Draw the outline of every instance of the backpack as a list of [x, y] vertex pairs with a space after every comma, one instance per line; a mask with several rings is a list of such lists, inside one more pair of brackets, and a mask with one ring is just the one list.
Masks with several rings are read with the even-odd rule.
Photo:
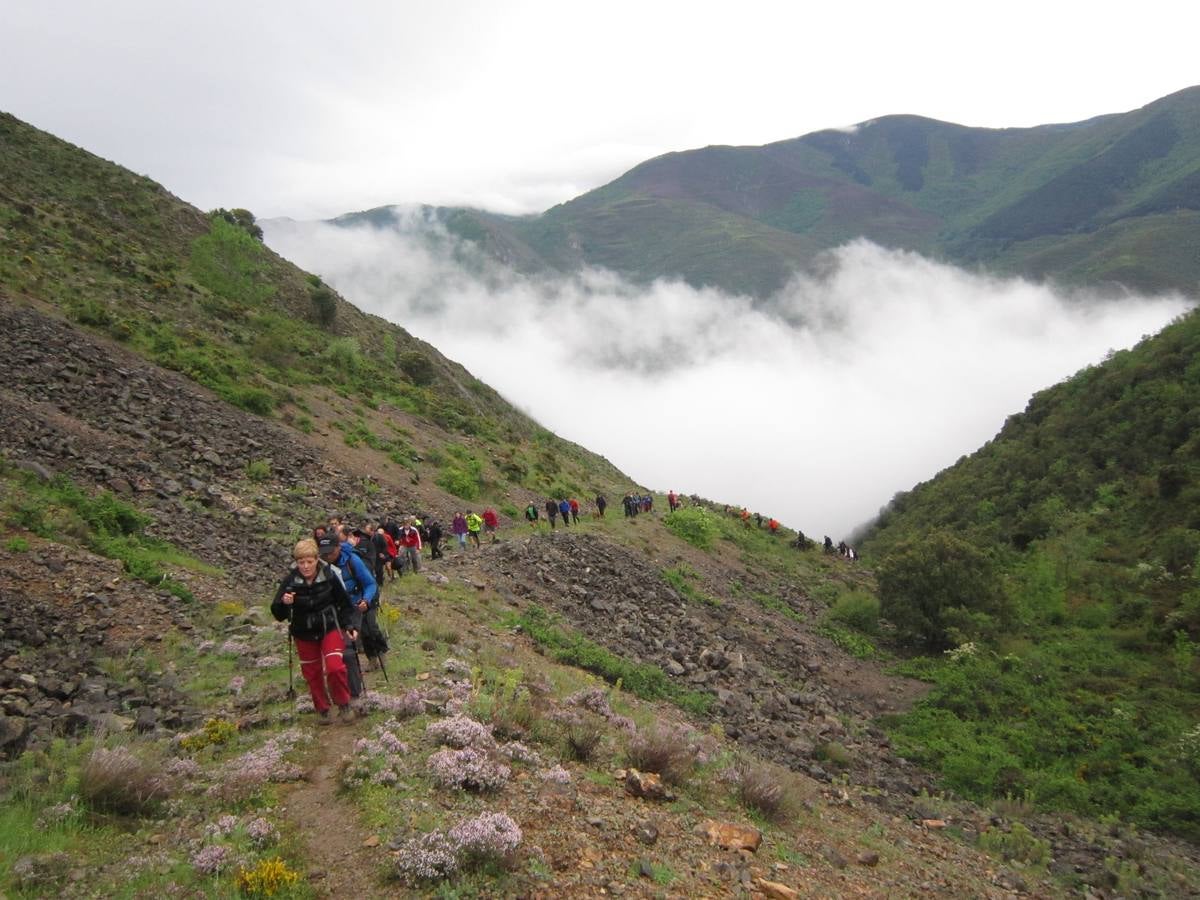
[[372, 542], [360, 540], [354, 551], [364, 563], [367, 567], [368, 571], [373, 573], [375, 569], [376, 557], [376, 552]]

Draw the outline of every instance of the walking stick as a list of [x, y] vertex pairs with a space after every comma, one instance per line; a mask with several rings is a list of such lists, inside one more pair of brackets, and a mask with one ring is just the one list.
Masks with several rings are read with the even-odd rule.
[[289, 605], [288, 614], [288, 629], [286, 635], [286, 639], [288, 647], [289, 680], [287, 696], [290, 700], [296, 699], [296, 692], [294, 686], [293, 661], [293, 641], [291, 632], [292, 616], [292, 610]]

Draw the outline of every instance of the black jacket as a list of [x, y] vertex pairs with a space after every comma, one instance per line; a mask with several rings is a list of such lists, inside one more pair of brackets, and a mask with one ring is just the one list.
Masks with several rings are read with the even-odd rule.
[[[353, 606], [340, 578], [325, 561], [318, 561], [318, 568], [312, 583], [307, 582], [294, 565], [281, 583], [271, 606], [271, 612], [277, 621], [290, 620], [290, 634], [302, 640], [320, 640], [327, 633], [339, 627], [343, 629], [359, 629], [361, 622], [361, 613]], [[290, 607], [281, 601], [286, 592], [295, 592], [294, 602]]]

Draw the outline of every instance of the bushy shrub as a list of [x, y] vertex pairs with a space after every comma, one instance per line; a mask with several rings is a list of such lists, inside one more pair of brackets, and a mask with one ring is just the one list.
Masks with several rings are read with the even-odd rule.
[[427, 761], [427, 766], [435, 783], [440, 786], [478, 792], [498, 790], [506, 784], [511, 773], [510, 769], [494, 760], [487, 752], [470, 747], [460, 750], [446, 749], [432, 754]]
[[901, 637], [928, 649], [941, 650], [977, 636], [990, 626], [1002, 623], [1006, 613], [1006, 602], [992, 561], [976, 547], [947, 531], [931, 531], [919, 538], [904, 542], [884, 558], [877, 571], [881, 615], [895, 625]]
[[398, 367], [409, 379], [412, 383], [418, 386], [426, 386], [433, 382], [436, 371], [432, 362], [425, 354], [419, 351], [408, 351], [400, 355], [398, 362]]
[[236, 884], [240, 891], [248, 897], [271, 897], [294, 886], [299, 882], [300, 874], [290, 869], [280, 857], [261, 860], [251, 869], [240, 868], [236, 875]]
[[1018, 822], [1012, 824], [1008, 831], [998, 828], [992, 828], [980, 834], [978, 841], [980, 847], [987, 852], [1006, 861], [1017, 861], [1029, 865], [1041, 866], [1048, 862], [1050, 854], [1049, 843], [1033, 835], [1025, 826]]
[[79, 793], [88, 806], [99, 812], [133, 816], [152, 813], [167, 796], [166, 782], [159, 768], [136, 755], [126, 747], [108, 749], [100, 747], [94, 750], [82, 767], [79, 778]]
[[564, 738], [566, 753], [570, 758], [583, 762], [588, 762], [596, 756], [602, 744], [605, 732], [604, 728], [595, 718], [586, 716], [566, 724], [564, 731]]
[[363, 362], [359, 342], [351, 337], [342, 337], [331, 341], [321, 353], [322, 360], [330, 367], [341, 373], [354, 373], [361, 367]]
[[743, 759], [735, 769], [736, 789], [739, 802], [746, 808], [757, 812], [772, 821], [783, 821], [795, 812], [796, 801], [786, 772], [763, 763]]
[[829, 618], [867, 634], [877, 633], [880, 606], [878, 598], [864, 591], [853, 591], [839, 596], [829, 611]]
[[262, 482], [271, 476], [271, 466], [269, 460], [263, 459], [258, 459], [248, 463], [246, 467], [246, 475], [249, 480], [255, 482]]
[[656, 773], [668, 784], [682, 785], [692, 772], [696, 764], [697, 748], [685, 730], [675, 727], [657, 724], [647, 731], [640, 731], [631, 738], [626, 750], [626, 760], [630, 766], [641, 771]]
[[706, 550], [710, 549], [719, 533], [719, 525], [714, 515], [703, 507], [685, 507], [667, 515], [663, 520], [667, 527], [678, 537], [699, 549]]
[[453, 716], [448, 718], [431, 722], [426, 728], [426, 733], [439, 743], [458, 749], [472, 747], [483, 750], [492, 749], [497, 745], [489, 727], [473, 719], [463, 716]]
[[446, 879], [465, 866], [495, 862], [505, 863], [511, 858], [523, 839], [521, 829], [512, 818], [503, 813], [484, 813], [474, 818], [461, 821], [447, 832], [435, 831], [410, 839], [401, 847], [396, 856], [395, 867], [400, 879], [411, 886]]
[[337, 310], [337, 303], [336, 296], [332, 290], [323, 284], [310, 286], [310, 299], [312, 303], [317, 321], [321, 326], [327, 328], [333, 324], [336, 318]]

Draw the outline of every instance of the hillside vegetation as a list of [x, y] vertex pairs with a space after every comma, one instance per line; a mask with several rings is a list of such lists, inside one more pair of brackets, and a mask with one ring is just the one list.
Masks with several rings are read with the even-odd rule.
[[[1200, 233], [1200, 87], [1192, 87], [1133, 111], [1070, 124], [1007, 129], [972, 128], [913, 116], [887, 116], [844, 130], [819, 132], [760, 147], [712, 147], [669, 154], [644, 162], [611, 183], [532, 217], [508, 217], [462, 208], [430, 211], [451, 231], [517, 268], [569, 271], [583, 265], [606, 267], [640, 282], [668, 276], [760, 297], [779, 289], [795, 271], [808, 268], [822, 252], [859, 237], [962, 264], [981, 265], [993, 271], [1077, 285], [1120, 285], [1137, 291], [1195, 291], [1200, 282], [1200, 256], [1194, 252]], [[338, 218], [337, 223], [388, 226], [390, 215], [385, 208]]]
[[[5, 116], [0, 117], [0, 411], [0, 753], [0, 884], [9, 896], [661, 896], [950, 895], [1165, 894], [1200, 890], [1196, 848], [1137, 825], [1194, 837], [1195, 786], [1191, 647], [1187, 566], [1164, 561], [1136, 628], [1110, 628], [1141, 544], [1112, 561], [1052, 515], [1044, 532], [1005, 530], [1021, 513], [993, 510], [994, 531], [927, 538], [894, 518], [878, 531], [879, 581], [872, 570], [757, 526], [722, 504], [691, 496], [682, 511], [622, 517], [619, 496], [636, 486], [603, 459], [548, 432], [404, 329], [364, 314], [263, 246], [249, 210], [197, 211], [146, 180]], [[333, 512], [359, 523], [419, 511], [447, 522], [454, 511], [491, 505], [502, 515], [498, 542], [457, 551], [385, 586], [383, 615], [393, 641], [387, 672], [370, 672], [360, 722], [317, 730], [283, 628], [265, 613], [294, 541]], [[896, 585], [952, 589], [929, 579], [926, 547], [980, 590], [978, 606], [908, 617]], [[1189, 436], [1161, 427], [1175, 467], [1163, 475], [1146, 448], [1140, 498], [1149, 485], [1182, 508], [1192, 483]], [[587, 512], [569, 527], [525, 524], [520, 509], [547, 496], [578, 496]], [[1108, 586], [1100, 614], [1078, 618], [1080, 584]], [[995, 711], [1027, 717], [1029, 730], [997, 735]], [[607, 517], [587, 515], [596, 491], [609, 495]], [[954, 654], [908, 660], [909, 643]], [[1149, 664], [1170, 658], [1180, 682], [1170, 683]], [[1120, 711], [1101, 721], [1098, 699], [1120, 697]], [[1124, 508], [1126, 533], [1139, 535], [1137, 503]], [[1058, 760], [1050, 778], [1028, 745]], [[911, 763], [915, 758], [943, 771], [944, 782]], [[1028, 691], [1014, 714], [1005, 691]], [[1063, 695], [1050, 688], [1083, 672]], [[1077, 509], [1065, 498], [1045, 514]]]
[[[898, 728], [914, 755], [942, 768], [955, 786], [972, 792], [1025, 794], [1065, 808], [1130, 815], [1144, 824], [1200, 837], [1195, 814], [1200, 802], [1198, 723], [1200, 719], [1200, 451], [1200, 316], [1192, 313], [1137, 346], [1034, 396], [1024, 412], [1011, 417], [994, 440], [933, 479], [895, 497], [869, 533], [865, 546], [878, 558], [883, 614], [893, 619], [915, 645], [935, 651], [959, 647], [936, 662], [907, 666], [932, 678], [937, 686], [926, 706]], [[934, 585], [930, 580], [934, 565], [952, 584]], [[910, 604], [917, 595], [925, 597], [919, 618]]]

